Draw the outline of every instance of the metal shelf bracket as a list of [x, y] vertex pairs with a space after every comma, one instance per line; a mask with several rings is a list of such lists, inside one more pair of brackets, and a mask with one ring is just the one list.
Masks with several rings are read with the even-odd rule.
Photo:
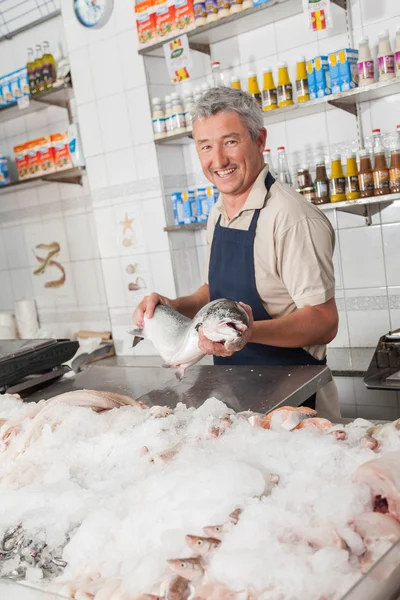
[[189, 39], [189, 45], [190, 49], [207, 55], [211, 56], [211, 49], [209, 44], [205, 44], [199, 43], [194, 42]]
[[333, 3], [345, 10], [347, 10], [347, 0], [332, 0]]
[[337, 210], [353, 214], [357, 214], [365, 219], [365, 225], [370, 226], [372, 225], [372, 218], [375, 214], [379, 213], [382, 209], [392, 204], [392, 201], [388, 201], [383, 203], [377, 204], [373, 204], [357, 205], [349, 207], [345, 207], [337, 208]]
[[339, 100], [328, 100], [328, 104], [329, 104], [344, 111], [353, 115], [353, 116], [357, 116], [358, 114], [356, 104], [356, 102], [352, 103], [342, 102]]

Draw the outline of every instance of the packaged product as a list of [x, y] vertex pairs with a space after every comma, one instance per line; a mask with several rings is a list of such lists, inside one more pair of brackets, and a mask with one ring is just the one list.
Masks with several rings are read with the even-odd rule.
[[27, 154], [27, 161], [28, 177], [35, 177], [40, 175], [39, 157], [37, 149], [37, 140], [32, 140], [27, 142], [26, 146]]
[[194, 23], [195, 19], [195, 14], [194, 9], [193, 0], [175, 0], [175, 15], [176, 29], [181, 30], [187, 29], [189, 27]]
[[154, 0], [154, 4], [156, 23], [156, 30], [158, 37], [163, 38], [169, 37], [176, 30], [175, 17], [175, 4], [170, 0]]
[[171, 194], [171, 199], [174, 217], [174, 221], [175, 225], [184, 225], [183, 203], [182, 192], [175, 192]]
[[145, 0], [135, 5], [136, 21], [138, 38], [140, 44], [147, 44], [155, 41], [156, 35], [156, 22], [153, 4], [153, 0]]
[[18, 175], [18, 179], [26, 179], [28, 176], [28, 167], [27, 148], [27, 144], [24, 144], [13, 147], [15, 160]]
[[326, 56], [315, 57], [314, 62], [315, 77], [316, 97], [322, 97], [331, 94], [331, 87], [329, 70], [328, 57]]
[[207, 22], [207, 13], [206, 4], [205, 0], [201, 0], [201, 1], [194, 0], [194, 7], [195, 23], [196, 27], [205, 25]]
[[5, 106], [14, 102], [15, 101], [11, 90], [11, 82], [10, 75], [7, 75], [2, 78], [1, 83], [1, 106]]
[[53, 134], [50, 137], [51, 143], [53, 147], [54, 155], [55, 170], [60, 171], [72, 168], [73, 164], [71, 156], [69, 151], [68, 140], [68, 133], [65, 131]]
[[314, 100], [317, 96], [316, 97], [317, 88], [316, 90], [315, 69], [314, 60], [309, 60], [306, 64], [307, 74], [308, 88], [309, 90], [310, 100]]
[[0, 186], [8, 184], [10, 182], [8, 165], [8, 161], [6, 157], [1, 155], [0, 156]]
[[51, 142], [50, 138], [51, 137], [48, 136], [37, 139], [36, 142], [37, 160], [39, 168], [37, 173], [44, 175], [55, 172], [54, 151]]
[[358, 87], [358, 70], [357, 66], [358, 60], [358, 50], [349, 48], [347, 49], [343, 49], [338, 52], [339, 64], [339, 70], [341, 91], [347, 91], [356, 87]]
[[339, 68], [339, 57], [337, 51], [328, 55], [329, 71], [330, 76], [331, 86], [332, 93], [339, 93], [341, 90], [341, 86], [340, 81], [341, 83]]

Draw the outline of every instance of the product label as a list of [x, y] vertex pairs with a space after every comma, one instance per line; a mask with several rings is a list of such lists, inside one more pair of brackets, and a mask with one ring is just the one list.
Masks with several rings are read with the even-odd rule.
[[217, 4], [218, 6], [219, 12], [230, 11], [230, 4], [229, 0], [217, 0]]
[[297, 97], [300, 98], [309, 94], [308, 81], [306, 80], [296, 80], [296, 87]]
[[371, 196], [373, 196], [374, 186], [374, 181], [373, 174], [372, 172], [369, 172], [365, 173], [361, 173], [358, 175], [359, 185], [360, 192], [369, 192]]
[[201, 19], [206, 19], [207, 15], [206, 4], [206, 2], [195, 2], [194, 7], [195, 18], [196, 20]]
[[29, 86], [31, 94], [32, 92], [35, 88], [36, 84], [36, 79], [34, 70], [29, 70], [28, 74]]
[[374, 63], [371, 59], [371, 61], [367, 61], [359, 63], [358, 62], [357, 68], [360, 82], [362, 80], [369, 80], [369, 79], [373, 80], [374, 78]]
[[328, 197], [328, 183], [325, 181], [316, 181], [315, 183], [316, 197], [322, 199]]
[[379, 73], [382, 75], [387, 74], [391, 74], [395, 72], [394, 63], [394, 55], [386, 55], [388, 56], [378, 57], [378, 65]]
[[302, 190], [302, 192], [304, 197], [308, 202], [313, 203], [315, 200], [315, 192], [313, 188], [309, 189], [310, 188], [306, 188]]
[[355, 175], [354, 176], [350, 176], [346, 177], [346, 193], [359, 192], [359, 184], [358, 177], [359, 176]]
[[392, 168], [391, 168], [389, 172], [390, 178], [390, 187], [391, 191], [394, 188], [399, 188], [400, 186], [400, 168], [394, 167]]
[[160, 37], [165, 37], [170, 35], [175, 29], [175, 6], [170, 6], [166, 0], [156, 0], [155, 4], [156, 14], [156, 31]]
[[218, 7], [217, 0], [206, 0], [206, 9], [207, 15], [213, 15], [217, 16], [218, 14]]
[[165, 133], [166, 133], [166, 126], [165, 119], [160, 118], [158, 119], [153, 119], [152, 124], [153, 122], [153, 129], [154, 135], [159, 135]]
[[336, 179], [331, 179], [331, 195], [344, 194], [345, 192], [345, 178], [334, 178]]
[[290, 84], [285, 84], [287, 85], [278, 86], [277, 90], [278, 104], [280, 107], [284, 102], [288, 101], [292, 101], [292, 85]]
[[67, 169], [72, 167], [73, 165], [67, 142], [67, 134], [63, 132], [51, 135], [51, 141], [53, 145], [54, 151], [54, 160], [57, 171]]
[[195, 17], [193, 4], [193, 0], [175, 0], [175, 13], [176, 25], [177, 29], [184, 29], [189, 26], [193, 22]]
[[395, 53], [395, 61], [397, 68], [398, 74], [400, 71], [400, 51], [396, 52]]
[[172, 117], [168, 117], [165, 119], [166, 129], [167, 133], [172, 133], [174, 129], [174, 122]]
[[186, 125], [184, 113], [174, 113], [172, 117], [173, 128], [174, 130], [184, 128], [186, 128]]
[[374, 184], [375, 191], [376, 190], [389, 190], [389, 171], [387, 170], [378, 170], [373, 172]]
[[137, 30], [139, 42], [142, 44], [152, 41], [155, 36], [156, 30], [155, 20], [155, 16], [152, 10], [152, 4], [149, 0], [145, 0], [145, 1], [135, 5], [136, 18]]
[[262, 106], [264, 110], [268, 107], [277, 106], [277, 93], [276, 89], [271, 89], [269, 90], [263, 90], [262, 93]]

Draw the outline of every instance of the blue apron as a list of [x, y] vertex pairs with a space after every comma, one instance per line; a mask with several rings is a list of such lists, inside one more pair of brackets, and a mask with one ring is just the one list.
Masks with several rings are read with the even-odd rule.
[[[255, 277], [254, 250], [254, 244], [260, 209], [254, 211], [254, 213], [249, 229], [245, 231], [220, 226], [221, 214], [216, 225], [213, 237], [210, 259], [209, 275], [210, 301], [220, 298], [228, 298], [246, 303], [252, 308], [254, 321], [270, 320], [271, 316], [265, 309], [258, 294]], [[214, 357], [214, 365], [267, 365], [282, 366], [305, 365], [325, 365], [327, 360], [317, 360], [302, 348], [284, 348], [254, 343], [249, 343], [240, 351], [235, 353], [230, 357]], [[268, 172], [265, 182], [266, 189], [268, 192], [276, 179]]]

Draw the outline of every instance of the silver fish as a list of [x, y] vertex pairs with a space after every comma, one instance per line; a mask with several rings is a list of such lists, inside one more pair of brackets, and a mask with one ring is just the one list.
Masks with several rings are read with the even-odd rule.
[[208, 554], [217, 548], [221, 542], [215, 538], [205, 537], [190, 535], [186, 535], [185, 538], [187, 544], [194, 554], [199, 556]]
[[223, 343], [226, 349], [233, 350], [240, 345], [242, 338], [248, 327], [249, 321], [246, 311], [235, 301], [226, 299], [220, 299], [209, 303], [200, 310], [192, 320], [182, 315], [167, 305], [157, 305], [152, 319], [144, 318], [144, 329], [135, 329], [130, 332], [134, 337], [133, 348], [143, 339], [147, 339], [151, 341], [160, 355], [164, 359], [166, 367], [177, 367], [176, 376], [181, 381], [183, 377], [185, 369], [197, 363], [204, 355], [198, 347], [198, 331], [201, 326], [204, 334], [210, 341]]
[[204, 575], [204, 569], [201, 562], [198, 557], [194, 558], [172, 559], [167, 560], [167, 562], [172, 571], [176, 573], [186, 580], [191, 581], [198, 579]]

